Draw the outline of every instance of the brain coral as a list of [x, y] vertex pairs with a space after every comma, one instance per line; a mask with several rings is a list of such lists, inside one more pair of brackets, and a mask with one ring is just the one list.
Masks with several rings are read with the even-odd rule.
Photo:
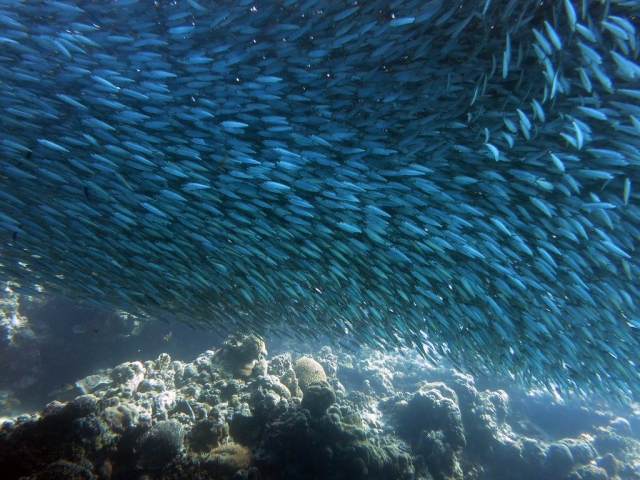
[[317, 381], [328, 381], [324, 370], [321, 364], [309, 357], [302, 357], [295, 363], [294, 368], [299, 384], [300, 389], [304, 393], [310, 384]]

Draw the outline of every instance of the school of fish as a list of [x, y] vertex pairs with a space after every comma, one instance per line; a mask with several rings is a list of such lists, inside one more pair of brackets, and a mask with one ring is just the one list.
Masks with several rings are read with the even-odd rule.
[[640, 2], [624, 0], [435, 0], [359, 1], [306, 0], [119, 0], [115, 1], [1, 0], [0, 11], [0, 273], [20, 293], [31, 293], [38, 284], [48, 291], [141, 313], [171, 312], [194, 327], [235, 329], [260, 333], [276, 329], [296, 338], [326, 335], [384, 349], [406, 346], [423, 350], [426, 342], [469, 371], [498, 373], [521, 382], [581, 394], [592, 392], [637, 396], [640, 392], [640, 318], [636, 311], [639, 297], [640, 185]]

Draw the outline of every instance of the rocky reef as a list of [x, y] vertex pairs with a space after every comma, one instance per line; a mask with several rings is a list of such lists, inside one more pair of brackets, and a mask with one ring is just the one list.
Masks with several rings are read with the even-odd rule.
[[53, 401], [38, 413], [6, 418], [0, 429], [0, 471], [3, 479], [191, 479], [356, 480], [360, 479], [439, 480], [571, 480], [640, 479], [640, 417], [630, 409], [614, 412], [611, 407], [564, 401], [547, 393], [479, 387], [473, 377], [452, 369], [432, 366], [413, 354], [389, 355], [373, 351], [349, 354], [324, 347], [313, 353], [299, 353], [293, 349], [269, 358], [264, 341], [256, 336], [230, 336], [218, 350], [207, 350], [190, 363], [174, 360], [166, 353], [153, 361], [130, 361], [76, 381], [80, 395], [67, 402]]

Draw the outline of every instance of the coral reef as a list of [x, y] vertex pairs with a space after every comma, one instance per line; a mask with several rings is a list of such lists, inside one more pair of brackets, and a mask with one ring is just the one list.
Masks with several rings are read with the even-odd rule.
[[[41, 412], [8, 419], [0, 427], [0, 471], [4, 480], [35, 476], [39, 479], [250, 480], [596, 480], [640, 478], [638, 439], [633, 435], [637, 420], [634, 412], [601, 408], [596, 413], [580, 403], [564, 403], [548, 395], [498, 388], [481, 390], [473, 377], [448, 368], [437, 368], [410, 354], [384, 355], [377, 352], [344, 353], [324, 347], [293, 362], [298, 352], [286, 352], [269, 359], [264, 342], [257, 337], [236, 335], [228, 338], [218, 350], [205, 351], [189, 363], [173, 360], [166, 352], [153, 361], [129, 361], [77, 381], [85, 393], [68, 402], [52, 401]], [[560, 426], [536, 421], [544, 410], [560, 421], [562, 411], [578, 413]]]

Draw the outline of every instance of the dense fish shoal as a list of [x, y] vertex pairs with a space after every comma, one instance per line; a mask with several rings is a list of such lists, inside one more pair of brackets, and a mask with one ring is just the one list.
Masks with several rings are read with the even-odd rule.
[[142, 313], [172, 312], [196, 327], [216, 328], [226, 323], [249, 333], [280, 329], [294, 336], [330, 335], [379, 348], [422, 347], [425, 341], [472, 371], [491, 371], [521, 382], [583, 394], [593, 391], [634, 396], [640, 389], [637, 355], [639, 346], [638, 279], [640, 126], [639, 3], [626, 1], [362, 1], [203, 1], [24, 2], [5, 0], [0, 7], [0, 272], [26, 294], [35, 283], [53, 292]]

